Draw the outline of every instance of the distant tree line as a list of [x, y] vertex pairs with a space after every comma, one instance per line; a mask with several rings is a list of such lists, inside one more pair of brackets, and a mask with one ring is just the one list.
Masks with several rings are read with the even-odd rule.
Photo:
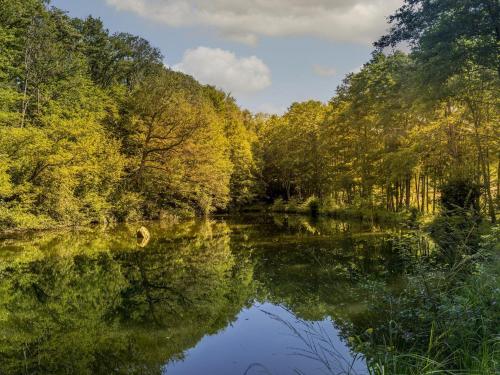
[[[359, 72], [348, 75], [328, 104], [317, 102], [294, 103], [283, 116], [254, 115], [238, 107], [232, 96], [164, 66], [162, 53], [143, 38], [124, 33], [111, 34], [97, 18], [76, 19], [40, 0], [0, 0], [0, 227], [29, 228], [160, 217], [170, 214], [207, 214], [221, 209], [239, 208], [258, 201], [305, 199], [313, 195], [335, 207], [353, 206], [382, 208], [393, 211], [416, 209], [422, 212], [434, 212], [443, 186], [454, 181], [482, 190], [479, 206], [494, 222], [500, 194], [499, 95], [499, 8], [497, 0], [451, 1], [408, 0], [390, 19], [393, 29], [378, 41], [372, 58]], [[403, 42], [411, 47], [410, 55], [394, 49]]]
[[[424, 213], [436, 211], [442, 190], [455, 186], [464, 197], [480, 188], [482, 210], [494, 221], [500, 198], [500, 141], [499, 128], [500, 22], [498, 1], [470, 0], [408, 0], [390, 19], [392, 27], [389, 33], [378, 41], [371, 60], [357, 73], [348, 74], [327, 106], [315, 101], [293, 104], [284, 116], [270, 118], [260, 136], [263, 178], [269, 195], [286, 199], [315, 195], [335, 206], [353, 205], [384, 208], [393, 211], [416, 209]], [[396, 50], [401, 45], [409, 46], [412, 52], [408, 55]]]

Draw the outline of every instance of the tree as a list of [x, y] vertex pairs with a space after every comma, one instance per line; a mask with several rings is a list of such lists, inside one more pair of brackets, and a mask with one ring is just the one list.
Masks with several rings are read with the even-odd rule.
[[159, 207], [167, 207], [177, 201], [192, 205], [204, 212], [208, 212], [217, 207], [223, 207], [227, 204], [231, 167], [227, 152], [227, 140], [212, 108], [204, 96], [201, 86], [191, 78], [179, 73], [162, 69], [146, 78], [131, 94], [125, 107], [127, 112], [123, 120], [124, 151], [130, 155], [129, 175], [132, 186], [140, 192], [144, 192], [150, 201]]
[[[374, 44], [380, 48], [395, 46], [402, 42], [409, 42], [418, 58], [428, 66], [433, 68], [429, 72], [439, 72], [439, 75], [432, 73], [433, 78], [451, 76], [461, 71], [464, 66], [470, 61], [480, 66], [496, 70], [500, 75], [500, 6], [498, 0], [405, 0], [404, 5], [395, 12], [389, 19], [392, 27], [389, 33], [381, 38]], [[440, 84], [445, 81], [439, 80]]]
[[[483, 183], [485, 189], [489, 215], [492, 222], [496, 220], [495, 206], [491, 186], [491, 177], [489, 172], [488, 147], [482, 143], [489, 116], [483, 115], [498, 109], [497, 95], [492, 93], [498, 92], [500, 77], [500, 6], [498, 0], [446, 0], [440, 1], [418, 0], [406, 0], [404, 5], [389, 19], [393, 26], [389, 34], [381, 38], [376, 44], [379, 48], [396, 45], [401, 42], [409, 42], [419, 65], [420, 75], [424, 83], [432, 88], [434, 96], [440, 100], [448, 100], [450, 109], [454, 100], [466, 105], [474, 128], [473, 132]], [[491, 71], [496, 71], [496, 77], [492, 77]]]
[[239, 208], [252, 202], [261, 194], [258, 179], [258, 169], [254, 154], [254, 147], [256, 146], [257, 136], [253, 124], [255, 120], [250, 113], [241, 111], [237, 105], [234, 98], [227, 94], [218, 90], [211, 86], [206, 86], [204, 91], [214, 108], [220, 121], [222, 122], [229, 145], [230, 160], [232, 165], [232, 171], [230, 183], [231, 206], [234, 208]]

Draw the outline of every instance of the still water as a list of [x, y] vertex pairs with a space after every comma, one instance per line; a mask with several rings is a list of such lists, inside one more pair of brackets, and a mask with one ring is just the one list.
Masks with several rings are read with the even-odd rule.
[[400, 278], [400, 259], [392, 247], [392, 238], [400, 235], [400, 229], [325, 219], [314, 221], [306, 217], [264, 216], [233, 217], [173, 224], [145, 223], [152, 235], [148, 243], [138, 243], [135, 236], [137, 225], [74, 231], [26, 234], [0, 239], [0, 374], [170, 374], [174, 375], [299, 374], [367, 374], [366, 357], [354, 350], [354, 333], [369, 326], [372, 315], [367, 313], [370, 289], [380, 282], [397, 285]]

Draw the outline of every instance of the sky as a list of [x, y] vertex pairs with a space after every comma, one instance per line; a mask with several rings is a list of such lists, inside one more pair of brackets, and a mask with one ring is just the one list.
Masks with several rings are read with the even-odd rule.
[[363, 64], [369, 60], [373, 49], [372, 43], [388, 29], [387, 18], [402, 4], [403, 0], [51, 0], [52, 5], [65, 10], [73, 17], [85, 17], [89, 15], [101, 18], [110, 32], [126, 32], [143, 37], [161, 50], [165, 57], [165, 64], [171, 68], [191, 75], [203, 84], [210, 84], [222, 89], [235, 97], [239, 105], [254, 112], [282, 113], [294, 102], [312, 99], [327, 102], [335, 93], [336, 88], [348, 73], [359, 70]]

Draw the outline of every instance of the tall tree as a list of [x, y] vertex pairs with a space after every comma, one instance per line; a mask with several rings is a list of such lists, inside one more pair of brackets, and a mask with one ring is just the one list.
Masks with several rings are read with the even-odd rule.
[[[228, 179], [231, 172], [230, 162], [227, 158], [227, 141], [224, 136], [224, 130], [218, 122], [213, 109], [205, 97], [201, 86], [191, 78], [182, 74], [160, 68], [154, 75], [150, 75], [138, 85], [131, 94], [126, 106], [126, 113], [123, 118], [124, 150], [131, 158], [129, 171], [132, 187], [145, 194], [160, 207], [166, 207], [177, 201], [191, 202], [203, 212], [208, 212], [217, 207], [224, 207], [227, 202], [228, 190]], [[212, 174], [207, 169], [211, 164]]]
[[[420, 67], [420, 74], [425, 85], [429, 85], [433, 90], [433, 95], [439, 100], [448, 100], [450, 109], [453, 101], [458, 101], [466, 105], [474, 127], [473, 136], [475, 140], [482, 179], [486, 194], [490, 218], [494, 223], [496, 219], [495, 205], [492, 194], [488, 155], [491, 151], [483, 143], [482, 136], [488, 126], [486, 117], [482, 113], [491, 111], [491, 107], [497, 105], [498, 95], [493, 94], [493, 100], [481, 101], [475, 99], [479, 97], [492, 96], [485, 91], [498, 92], [500, 79], [500, 3], [496, 0], [443, 0], [439, 1], [423, 0], [406, 0], [404, 4], [389, 20], [393, 25], [388, 35], [383, 36], [375, 45], [381, 48], [397, 45], [402, 42], [409, 42]], [[490, 70], [496, 71], [496, 77], [491, 77]], [[465, 82], [467, 85], [457, 85], [456, 81]]]

